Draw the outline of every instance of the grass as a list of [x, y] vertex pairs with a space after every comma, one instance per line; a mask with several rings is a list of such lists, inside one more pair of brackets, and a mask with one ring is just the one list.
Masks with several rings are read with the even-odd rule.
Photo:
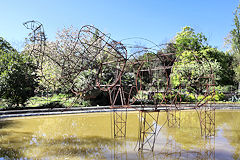
[[69, 95], [63, 94], [54, 94], [54, 95], [46, 97], [38, 97], [36, 96], [29, 99], [28, 104], [27, 106], [30, 107], [34, 107], [41, 106], [52, 103], [58, 103], [62, 105], [67, 107], [68, 106], [79, 106], [80, 104], [80, 102], [78, 101], [76, 101], [76, 97], [69, 97]]
[[[53, 94], [53, 95], [45, 97], [40, 97], [38, 96], [32, 97], [26, 102], [26, 106], [24, 107], [36, 107], [47, 106], [49, 104], [59, 104], [59, 106], [63, 106], [67, 107], [71, 106], [73, 107], [80, 106], [84, 106], [86, 105], [81, 105], [82, 103], [87, 105], [87, 103], [82, 101], [77, 100], [77, 98], [75, 97], [69, 97], [69, 95], [65, 94]], [[0, 100], [0, 108], [6, 108], [8, 107], [7, 102], [1, 99]]]

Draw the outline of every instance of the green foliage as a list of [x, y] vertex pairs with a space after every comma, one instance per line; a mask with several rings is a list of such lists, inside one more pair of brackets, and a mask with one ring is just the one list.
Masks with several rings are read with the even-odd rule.
[[206, 77], [210, 74], [214, 74], [214, 80], [216, 85], [224, 86], [225, 85], [234, 85], [234, 80], [233, 60], [233, 56], [227, 53], [222, 52], [215, 48], [213, 48], [207, 44], [207, 38], [201, 33], [195, 33], [194, 29], [188, 27], [184, 27], [182, 31], [176, 35], [175, 40], [175, 47], [177, 50], [177, 63], [174, 64], [173, 73], [171, 76], [171, 80], [172, 84], [176, 87], [181, 84], [182, 85], [189, 89], [190, 92], [194, 92], [200, 94], [204, 92], [204, 84], [206, 83], [206, 79], [200, 77]]
[[164, 97], [162, 93], [158, 93], [154, 94], [153, 98], [159, 101], [161, 101], [165, 98]]
[[217, 101], [215, 102], [220, 101], [221, 101], [225, 100], [225, 96], [224, 93], [214, 92], [216, 93], [212, 96], [213, 95], [209, 95], [206, 97], [203, 95], [198, 95], [197, 100], [199, 102], [204, 101], [208, 101], [206, 100], [211, 101]]
[[162, 93], [158, 93], [154, 94], [153, 98], [158, 101], [162, 101], [163, 100], [168, 103], [170, 103], [174, 100], [177, 100], [178, 102], [182, 101], [180, 102], [195, 102], [196, 100], [195, 95], [191, 93], [187, 92], [182, 93], [172, 92], [173, 93], [168, 93], [168, 94], [164, 96]]
[[67, 94], [63, 94], [59, 93], [61, 94], [54, 94], [47, 96], [49, 97], [44, 96], [40, 97], [39, 96], [35, 96], [30, 98], [27, 103], [28, 105], [28, 107], [48, 107], [52, 108], [57, 107], [66, 107], [71, 105], [73, 107], [86, 106], [90, 106], [90, 102], [89, 100], [85, 100], [77, 98], [78, 97], [74, 97], [71, 95]]
[[85, 101], [84, 100], [80, 103], [84, 106], [82, 107], [87, 107], [91, 106], [91, 104], [89, 100]]
[[[203, 101], [201, 100], [207, 101], [205, 100], [214, 101], [223, 101], [225, 99], [225, 95], [223, 93], [215, 92], [215, 95], [213, 96], [210, 95], [205, 98], [205, 96], [203, 95], [198, 95], [198, 96], [192, 93], [185, 91], [186, 92], [179, 93], [175, 92], [169, 93], [165, 96], [161, 93], [155, 93], [153, 97], [156, 100], [161, 102], [162, 100], [166, 100], [163, 102], [171, 103], [174, 99], [178, 101], [179, 102], [191, 102], [193, 103], [198, 101], [199, 102]], [[181, 97], [181, 101], [180, 99]]]
[[[180, 98], [181, 98], [181, 102], [191, 102], [193, 103], [198, 101], [199, 102], [203, 100], [206, 101], [206, 100], [215, 101], [221, 101], [225, 100], [225, 95], [222, 93], [220, 93], [216, 92], [214, 96], [212, 96], [210, 95], [205, 98], [205, 96], [204, 95], [200, 95], [196, 96], [195, 94], [187, 92], [179, 94], [174, 93], [176, 94], [169, 94], [165, 96], [165, 98], [169, 104], [175, 97], [177, 101], [180, 102]], [[154, 98], [157, 100], [163, 100], [163, 96], [162, 93], [157, 93], [159, 94], [156, 94]]]
[[240, 4], [239, 4], [234, 13], [234, 27], [230, 32], [227, 38], [226, 39], [226, 43], [230, 45], [230, 54], [231, 52], [234, 58], [234, 61], [233, 66], [235, 74], [235, 79], [239, 84], [240, 80], [240, 47]]
[[11, 52], [16, 51], [10, 44], [11, 43], [9, 43], [4, 39], [1, 37], [0, 38], [0, 47], [1, 51], [7, 53]]
[[198, 103], [199, 102], [201, 101], [206, 97], [204, 95], [199, 95], [197, 98]]
[[234, 75], [233, 62], [234, 58], [233, 55], [230, 54], [226, 52], [226, 53], [223, 52], [218, 50], [218, 49], [207, 46], [204, 50], [200, 51], [200, 54], [205, 56], [205, 57], [211, 61], [216, 61], [219, 65], [220, 67], [218, 71], [216, 72], [215, 72], [218, 77], [216, 80], [217, 85], [222, 85], [220, 86], [229, 85], [234, 85]]
[[87, 89], [91, 89], [90, 85], [91, 87], [94, 83], [96, 79], [95, 79], [96, 77], [95, 76], [96, 72], [93, 72], [96, 70], [87, 69], [89, 70], [85, 70], [83, 71], [76, 77], [75, 81], [74, 85], [75, 83], [74, 88], [75, 86], [77, 91], [78, 90], [83, 91]]
[[[130, 91], [131, 87], [135, 85], [136, 81], [135, 83], [135, 74], [131, 72], [128, 72], [124, 73], [121, 79], [122, 85], [124, 89], [125, 94], [125, 98], [126, 97], [130, 96], [127, 94], [130, 93]], [[137, 93], [136, 89], [132, 89], [134, 90], [131, 90], [131, 98], [132, 97], [134, 97]]]
[[7, 100], [10, 105], [15, 105], [19, 106], [19, 104], [20, 104], [24, 105], [27, 100], [31, 97], [35, 95], [35, 89], [38, 85], [37, 81], [37, 77], [35, 73], [36, 69], [35, 65], [32, 62], [29, 58], [22, 55], [15, 51], [7, 52], [6, 51], [4, 47], [2, 51], [0, 48], [0, 97], [3, 99]]
[[58, 80], [60, 76], [58, 75], [62, 74], [60, 72], [60, 67], [55, 64], [51, 61], [49, 59], [45, 58], [44, 62], [41, 67], [42, 67], [41, 72], [39, 69], [37, 73], [37, 74], [39, 78], [38, 80], [39, 84], [39, 87], [46, 92], [54, 92], [58, 90], [62, 90], [63, 92], [65, 91], [63, 87], [62, 89], [60, 86], [61, 83]]
[[[47, 47], [46, 48], [46, 53], [40, 52], [41, 51], [40, 47], [41, 46], [36, 44], [36, 46], [32, 45], [26, 45], [23, 52], [22, 53], [27, 56], [30, 56], [31, 58], [38, 68], [37, 69], [37, 73], [39, 86], [38, 91], [39, 94], [48, 93], [53, 93], [57, 91], [67, 91], [63, 89], [65, 88], [61, 88], [61, 82], [60, 82], [62, 74], [61, 73], [62, 69], [58, 64], [54, 62], [55, 60], [51, 57], [58, 59], [57, 54], [56, 56], [56, 51], [55, 47], [52, 42], [46, 42]], [[42, 55], [46, 55], [47, 56], [42, 56]]]
[[192, 93], [188, 93], [188, 92], [184, 94], [183, 102], [195, 102], [196, 100], [196, 98], [194, 94]]
[[221, 101], [225, 100], [225, 97], [224, 93], [217, 93], [218, 98], [219, 96], [219, 101]]
[[235, 77], [237, 81], [240, 81], [240, 65], [237, 65], [234, 69], [235, 73]]
[[178, 35], [175, 38], [175, 48], [176, 48], [178, 53], [180, 53], [187, 50], [190, 51], [199, 51], [203, 49], [205, 47], [207, 39], [202, 33], [195, 33], [194, 29], [188, 26], [187, 26], [182, 29], [182, 32], [176, 34]]
[[236, 9], [234, 13], [234, 29], [230, 31], [231, 39], [231, 45], [232, 51], [234, 54], [238, 54], [239, 56], [240, 52], [240, 3], [239, 5]]
[[206, 101], [208, 100], [209, 101], [219, 101], [220, 99], [218, 95], [215, 95], [213, 96], [210, 95], [208, 96], [203, 100]]
[[207, 61], [206, 59], [202, 59], [201, 63], [198, 59], [195, 59], [194, 54], [194, 52], [186, 51], [182, 53], [182, 56], [180, 56], [179, 61], [174, 64], [173, 70], [171, 76], [171, 82], [174, 87], [176, 87], [180, 85], [182, 86], [189, 91], [199, 94], [203, 93], [205, 88], [204, 84], [208, 83], [208, 79], [204, 78], [205, 77], [213, 73], [214, 74], [216, 79], [220, 78], [219, 77], [218, 74], [221, 68], [219, 63], [215, 61]]
[[215, 87], [215, 91], [219, 93], [224, 93], [231, 92], [237, 88], [235, 88], [236, 86], [229, 85], [225, 85], [223, 86], [217, 86]]
[[169, 59], [175, 59], [175, 56], [171, 56], [171, 57], [165, 59], [160, 56], [160, 55], [164, 53], [168, 53], [170, 50], [174, 50], [172, 45], [167, 45], [170, 46], [165, 49], [158, 51], [158, 53], [157, 54], [149, 52], [145, 53], [144, 55], [139, 57], [139, 60], [144, 60], [144, 62], [139, 73], [140, 80], [141, 78], [142, 89], [145, 90], [161, 90], [165, 88], [166, 88], [168, 81], [169, 83], [168, 79], [171, 72], [171, 69], [167, 69], [163, 71], [151, 71], [151, 69], [158, 68], [162, 66], [167, 65], [171, 66], [173, 62], [174, 61]]

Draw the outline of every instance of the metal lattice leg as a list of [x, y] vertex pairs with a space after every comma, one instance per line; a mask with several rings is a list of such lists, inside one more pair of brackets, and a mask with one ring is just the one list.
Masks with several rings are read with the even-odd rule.
[[154, 150], [154, 146], [157, 134], [157, 124], [159, 116], [159, 112], [147, 111], [140, 111], [139, 114], [140, 129], [139, 132], [139, 141], [138, 139], [139, 146], [138, 150], [140, 151], [147, 150], [153, 151]]
[[[113, 123], [113, 132], [114, 138], [124, 138], [126, 137], [126, 133], [127, 117], [127, 108], [122, 107], [126, 105], [126, 103], [123, 90], [121, 86], [117, 86], [110, 91], [109, 91], [111, 106], [113, 109], [112, 115]], [[115, 105], [118, 98], [120, 99], [121, 103], [120, 107]]]
[[204, 106], [202, 110], [201, 108], [200, 115], [200, 120], [201, 134], [202, 136], [209, 137], [215, 136], [215, 108], [210, 106]]
[[124, 111], [114, 111], [112, 112], [113, 120], [113, 126], [114, 138], [125, 138], [126, 136], [126, 131], [127, 115], [127, 109]]

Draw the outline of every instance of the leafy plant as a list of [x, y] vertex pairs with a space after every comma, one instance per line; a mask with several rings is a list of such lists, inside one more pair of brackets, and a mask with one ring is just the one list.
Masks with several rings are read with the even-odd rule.
[[7, 101], [10, 105], [11, 106], [15, 105], [17, 106], [21, 105], [25, 105], [25, 102], [31, 97], [35, 95], [35, 89], [38, 85], [37, 81], [36, 68], [29, 57], [26, 57], [22, 55], [15, 51], [7, 52], [4, 50], [0, 50], [0, 97], [3, 99], [7, 100]]

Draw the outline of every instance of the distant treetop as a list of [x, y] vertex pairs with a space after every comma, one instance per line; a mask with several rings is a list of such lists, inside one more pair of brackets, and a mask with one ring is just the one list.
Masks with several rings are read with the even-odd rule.
[[2, 50], [4, 52], [9, 53], [7, 52], [17, 51], [10, 45], [11, 44], [4, 39], [4, 38], [0, 37], [0, 50]]

